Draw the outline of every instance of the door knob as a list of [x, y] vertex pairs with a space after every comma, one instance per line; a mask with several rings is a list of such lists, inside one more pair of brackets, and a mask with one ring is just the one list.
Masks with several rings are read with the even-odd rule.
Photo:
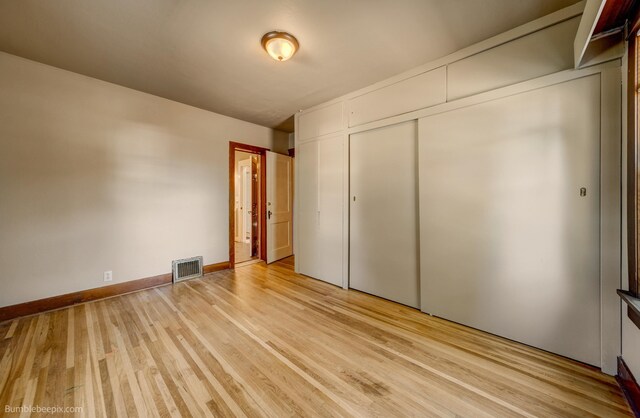
[[270, 219], [270, 218], [272, 214], [273, 213], [269, 210], [267, 214], [268, 215], [268, 219]]

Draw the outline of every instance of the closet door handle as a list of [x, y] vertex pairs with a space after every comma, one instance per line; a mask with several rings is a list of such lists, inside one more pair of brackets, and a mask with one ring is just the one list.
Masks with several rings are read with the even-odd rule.
[[269, 210], [267, 214], [268, 215], [268, 219], [270, 219], [272, 214], [273, 213]]

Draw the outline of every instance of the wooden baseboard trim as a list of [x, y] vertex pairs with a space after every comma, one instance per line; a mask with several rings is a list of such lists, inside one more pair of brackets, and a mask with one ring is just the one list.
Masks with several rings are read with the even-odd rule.
[[[112, 285], [70, 293], [4, 307], [0, 307], [0, 322], [20, 317], [62, 308], [81, 303], [88, 302], [155, 287], [172, 283], [172, 274], [168, 273], [151, 277], [120, 283]], [[229, 268], [229, 261], [203, 266], [203, 274], [224, 270]]]
[[229, 261], [213, 264], [203, 266], [203, 274], [207, 274], [223, 270], [229, 269], [230, 265]]
[[618, 357], [618, 372], [616, 378], [636, 418], [640, 418], [640, 387], [622, 357]]
[[4, 307], [0, 308], [0, 321], [6, 320], [61, 308], [81, 303], [105, 298], [161, 285], [167, 284], [172, 282], [172, 274], [163, 274], [157, 276], [96, 288], [51, 297]]

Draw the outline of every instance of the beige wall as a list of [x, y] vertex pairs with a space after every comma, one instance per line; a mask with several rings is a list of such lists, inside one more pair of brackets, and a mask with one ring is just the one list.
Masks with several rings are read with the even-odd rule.
[[285, 132], [277, 130], [273, 130], [273, 140], [270, 149], [274, 152], [286, 155], [288, 155], [289, 134]]
[[[228, 140], [287, 151], [288, 135], [265, 128], [6, 54], [0, 53], [0, 307], [70, 292], [167, 273], [174, 259], [202, 255], [206, 264], [228, 261]], [[103, 282], [103, 271], [113, 270], [113, 282]]]
[[288, 134], [288, 149], [292, 149], [295, 148], [295, 133], [292, 133]]

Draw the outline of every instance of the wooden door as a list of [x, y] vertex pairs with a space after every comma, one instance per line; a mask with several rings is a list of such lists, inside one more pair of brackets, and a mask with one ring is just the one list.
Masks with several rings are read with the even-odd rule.
[[292, 157], [270, 152], [266, 152], [267, 198], [267, 264], [289, 256], [293, 254], [293, 174]]

